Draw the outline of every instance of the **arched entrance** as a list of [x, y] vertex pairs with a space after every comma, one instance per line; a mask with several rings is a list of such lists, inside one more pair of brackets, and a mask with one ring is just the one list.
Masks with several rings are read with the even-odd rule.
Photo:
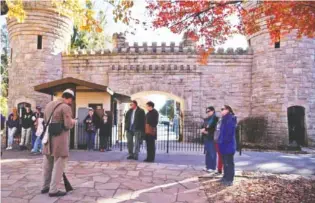
[[136, 93], [130, 96], [132, 100], [137, 100], [139, 104], [140, 107], [145, 108], [145, 104], [150, 100], [153, 100], [152, 102], [156, 103], [160, 101], [155, 101], [154, 102], [154, 97], [149, 97], [153, 95], [158, 95], [163, 96], [167, 99], [165, 100], [173, 100], [174, 102], [174, 114], [183, 114], [184, 110], [184, 106], [185, 104], [184, 99], [173, 94], [167, 92], [159, 91], [144, 91]]
[[21, 117], [25, 112], [25, 107], [27, 107], [27, 106], [31, 108], [32, 108], [32, 105], [30, 103], [24, 102], [20, 102], [22, 103], [18, 103], [17, 106], [18, 112]]
[[305, 118], [305, 108], [301, 106], [292, 106], [287, 109], [288, 119], [288, 120], [289, 140], [290, 144], [295, 143], [299, 145], [304, 146], [306, 145], [306, 137]]

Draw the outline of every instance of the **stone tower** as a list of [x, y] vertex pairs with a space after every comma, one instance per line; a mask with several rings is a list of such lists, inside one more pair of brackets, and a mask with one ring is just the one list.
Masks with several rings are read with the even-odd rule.
[[[267, 131], [272, 141], [271, 145], [274, 144], [278, 145], [289, 144], [289, 132], [290, 128], [288, 116], [288, 108], [294, 106], [305, 110], [304, 119], [298, 118], [298, 122], [303, 122], [305, 127], [304, 141], [305, 145], [315, 145], [315, 60], [315, 39], [311, 39], [307, 38], [297, 39], [294, 32], [285, 37], [280, 39], [279, 43], [272, 43], [264, 21], [262, 19], [261, 24], [261, 30], [253, 35], [247, 37], [249, 45], [253, 51], [252, 82], [251, 116], [264, 116], [268, 121]], [[247, 8], [257, 5], [255, 1], [246, 3]]]
[[51, 97], [43, 94], [34, 92], [34, 86], [46, 82], [62, 78], [62, 59], [61, 52], [68, 46], [73, 28], [71, 20], [68, 18], [58, 14], [53, 8], [51, 1], [46, 0], [35, 0], [31, 1], [26, 1], [23, 3], [26, 14], [26, 18], [23, 23], [19, 23], [14, 19], [8, 19], [7, 21], [11, 52], [11, 64], [9, 70], [9, 98], [8, 105], [10, 109], [20, 103], [26, 102], [32, 105], [32, 109], [35, 109], [35, 105], [41, 105], [43, 108], [47, 102], [51, 100]]

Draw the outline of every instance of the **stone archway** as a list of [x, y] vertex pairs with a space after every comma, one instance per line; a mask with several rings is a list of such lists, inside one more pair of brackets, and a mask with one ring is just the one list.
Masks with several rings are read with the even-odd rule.
[[[143, 91], [141, 92], [140, 92], [130, 95], [132, 100], [136, 100], [141, 104], [139, 105], [144, 107], [145, 103], [148, 102], [146, 99], [142, 99], [145, 98], [146, 96], [153, 95], [162, 95], [179, 103], [180, 103], [180, 110], [182, 110], [182, 112], [185, 108], [185, 100], [182, 98], [178, 96], [171, 93], [166, 92], [162, 91]], [[153, 100], [152, 102], [154, 102]]]
[[20, 98], [16, 100], [15, 99], [14, 106], [14, 107], [18, 108], [20, 114], [21, 108], [22, 110], [21, 106], [23, 106], [23, 108], [25, 104], [28, 104], [31, 108], [31, 109], [33, 108], [34, 109], [36, 108], [36, 104], [35, 100], [29, 98], [23, 97]]
[[[121, 72], [120, 70], [114, 70], [109, 73], [109, 81], [108, 86], [112, 88], [116, 92], [131, 96], [138, 94], [142, 92], [161, 92], [165, 95], [176, 100], [181, 100], [183, 103], [183, 110], [182, 114], [185, 121], [185, 125], [193, 124], [202, 122], [203, 111], [200, 110], [203, 109], [202, 102], [202, 95], [199, 86], [199, 77], [196, 73], [192, 73], [192, 76], [191, 76], [184, 72], [179, 73], [177, 72], [170, 72], [166, 73], [162, 72], [149, 71], [145, 73], [140, 73], [136, 71]], [[119, 105], [120, 113], [118, 114], [123, 115], [122, 105]]]

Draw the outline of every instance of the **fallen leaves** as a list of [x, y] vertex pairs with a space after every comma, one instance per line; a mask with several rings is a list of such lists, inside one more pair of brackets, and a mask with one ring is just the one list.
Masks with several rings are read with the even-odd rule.
[[247, 172], [241, 175], [236, 177], [233, 186], [226, 187], [221, 184], [214, 178], [201, 178], [200, 180], [208, 197], [209, 202], [231, 202], [240, 203], [263, 202], [270, 203], [268, 202], [287, 203], [315, 203], [315, 180], [313, 180], [299, 176], [292, 175], [277, 175]]

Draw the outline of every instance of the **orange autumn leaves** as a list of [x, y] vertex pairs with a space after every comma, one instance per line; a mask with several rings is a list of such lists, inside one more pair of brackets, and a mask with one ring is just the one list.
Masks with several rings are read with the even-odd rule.
[[159, 1], [155, 2], [150, 2], [147, 8], [152, 16], [154, 17], [153, 25], [157, 28], [164, 27], [168, 27], [173, 33], [181, 33], [185, 32], [196, 34], [192, 37], [197, 41], [202, 41], [205, 48], [210, 48], [217, 44], [223, 43], [230, 36], [238, 32], [239, 29], [237, 24], [232, 24], [228, 18], [232, 15], [237, 14], [240, 7], [233, 4], [227, 4], [226, 1]]
[[266, 20], [266, 24], [270, 35], [273, 42], [278, 41], [282, 37], [293, 31], [296, 31], [297, 37], [300, 38], [304, 36], [311, 38], [315, 37], [315, 1], [283, 1], [279, 2], [269, 1], [264, 1], [258, 7], [250, 9], [247, 11], [243, 11], [242, 15], [245, 26], [245, 30], [247, 34], [252, 34], [255, 32], [259, 31], [259, 20], [266, 16], [270, 16]]
[[[218, 0], [214, 1], [203, 0], [195, 1], [183, 1], [149, 1], [147, 8], [154, 19], [153, 24], [155, 28], [168, 27], [173, 33], [179, 33], [188, 32], [194, 41], [200, 41], [203, 46], [199, 46], [200, 53], [199, 62], [203, 64], [207, 63], [207, 59], [213, 50], [214, 46], [224, 43], [226, 39], [234, 34], [243, 34], [250, 35], [258, 32], [261, 28], [261, 19], [265, 19], [268, 31], [273, 42], [278, 41], [282, 37], [295, 30], [297, 31], [297, 37], [315, 37], [315, 1], [260, 1], [256, 7], [246, 10], [244, 6], [247, 1]], [[239, 19], [238, 22], [231, 22], [231, 15]]]

